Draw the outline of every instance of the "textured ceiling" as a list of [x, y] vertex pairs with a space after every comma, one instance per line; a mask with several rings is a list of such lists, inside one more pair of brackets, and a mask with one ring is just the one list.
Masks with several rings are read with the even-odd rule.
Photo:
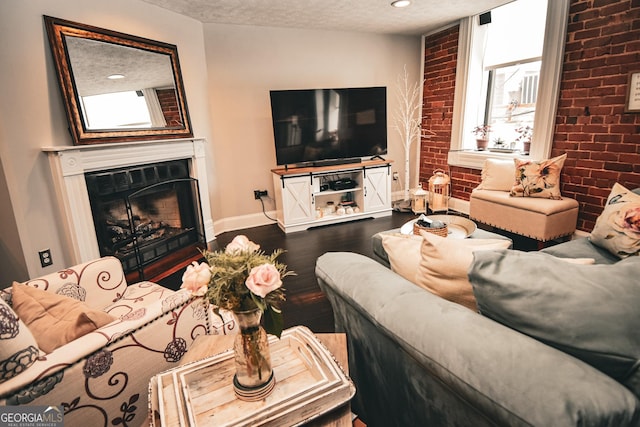
[[[166, 88], [175, 87], [170, 56], [105, 42], [74, 37], [65, 37], [69, 59], [74, 78], [77, 91], [79, 96], [87, 96], [99, 94], [139, 90], [149, 88]], [[123, 74], [127, 78], [116, 80], [110, 80], [105, 77], [113, 74]]]
[[[410, 6], [398, 9], [390, 6], [391, 0], [142, 0], [148, 3], [191, 17], [204, 23], [212, 23], [280, 27], [349, 31], [385, 34], [420, 35], [440, 28], [463, 17], [480, 13], [500, 5], [508, 3], [513, 0], [414, 0]], [[158, 64], [158, 61], [169, 61], [162, 55], [143, 55], [135, 50], [121, 47], [115, 51], [109, 44], [83, 42], [79, 43], [69, 40], [70, 57], [78, 91], [84, 95], [157, 87], [172, 86], [173, 77], [169, 63]], [[112, 81], [104, 78], [114, 72], [126, 75], [126, 79]]]
[[144, 1], [195, 19], [204, 23], [211, 23], [336, 30], [390, 34], [419, 35], [427, 33], [464, 17], [480, 13], [500, 5], [508, 3], [513, 0], [413, 0], [410, 6], [403, 8], [390, 7], [391, 0], [142, 0]]

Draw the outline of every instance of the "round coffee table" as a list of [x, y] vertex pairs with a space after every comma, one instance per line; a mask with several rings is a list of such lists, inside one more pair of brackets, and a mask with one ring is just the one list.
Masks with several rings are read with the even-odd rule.
[[[444, 223], [448, 226], [448, 237], [462, 239], [469, 237], [476, 231], [477, 227], [473, 221], [463, 217], [455, 215], [428, 215], [426, 217], [434, 221], [440, 221]], [[420, 218], [415, 218], [402, 225], [400, 229], [400, 233], [405, 234], [413, 234], [413, 224]]]

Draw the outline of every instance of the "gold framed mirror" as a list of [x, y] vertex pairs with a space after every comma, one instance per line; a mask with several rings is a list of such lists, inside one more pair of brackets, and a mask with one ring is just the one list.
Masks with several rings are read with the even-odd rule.
[[188, 138], [193, 136], [182, 79], [177, 49], [174, 45], [52, 17], [44, 16], [45, 24], [74, 144], [79, 145], [154, 139]]

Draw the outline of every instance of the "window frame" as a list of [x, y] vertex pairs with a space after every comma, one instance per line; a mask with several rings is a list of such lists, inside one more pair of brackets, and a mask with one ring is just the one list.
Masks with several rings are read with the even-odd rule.
[[[534, 131], [529, 158], [536, 160], [550, 157], [555, 127], [555, 121], [559, 96], [569, 11], [570, 0], [547, 0], [547, 9], [541, 66], [534, 124]], [[448, 165], [481, 169], [486, 158], [514, 158], [522, 155], [518, 153], [511, 154], [482, 151], [474, 151], [464, 150], [464, 137], [475, 125], [475, 113], [464, 107], [470, 93], [482, 93], [482, 73], [470, 72], [474, 69], [482, 70], [482, 59], [478, 49], [473, 49], [474, 31], [480, 31], [476, 15], [461, 19], [459, 26], [458, 55], [454, 99], [450, 150], [448, 154]]]

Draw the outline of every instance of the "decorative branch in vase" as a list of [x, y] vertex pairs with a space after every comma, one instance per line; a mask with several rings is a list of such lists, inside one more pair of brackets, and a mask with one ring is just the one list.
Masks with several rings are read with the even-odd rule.
[[421, 119], [420, 115], [422, 106], [421, 98], [423, 81], [410, 84], [407, 70], [405, 64], [403, 74], [398, 77], [398, 83], [397, 98], [400, 106], [395, 115], [395, 128], [398, 132], [403, 143], [405, 153], [404, 168], [404, 201], [410, 200], [409, 190], [410, 184], [410, 161], [411, 147], [414, 141], [420, 136], [421, 124]]

